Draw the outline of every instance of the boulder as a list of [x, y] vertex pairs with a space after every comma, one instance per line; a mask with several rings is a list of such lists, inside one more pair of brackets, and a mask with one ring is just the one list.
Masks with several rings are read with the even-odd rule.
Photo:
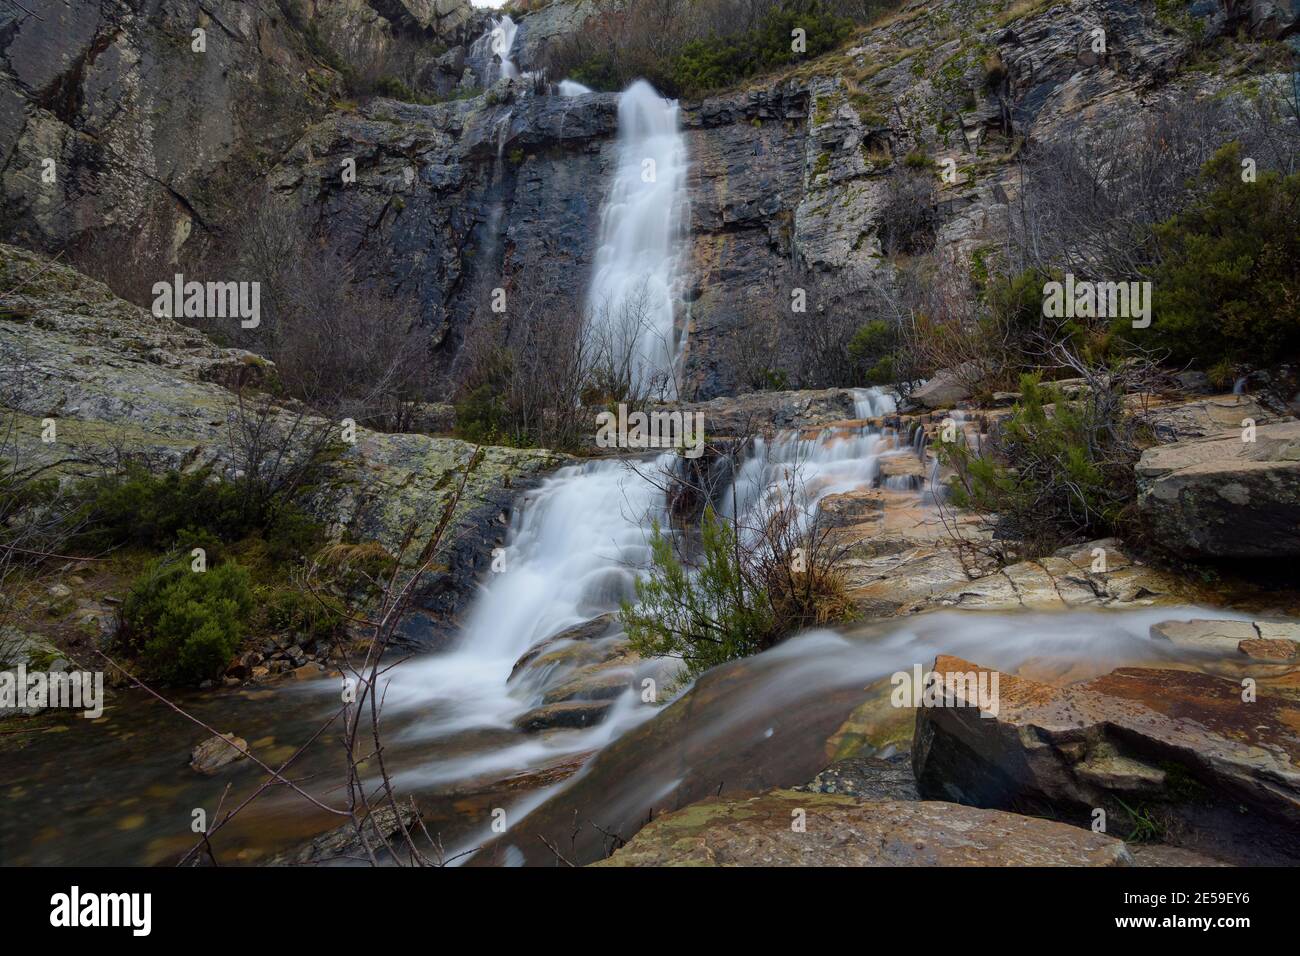
[[[983, 610], [1007, 610], [1021, 608], [1055, 608], [1141, 606], [1171, 601], [1183, 595], [1185, 588], [1173, 576], [1130, 560], [1117, 539], [1108, 538], [1065, 547], [1042, 559], [1020, 562], [987, 573], [956, 575], [956, 569], [967, 567], [954, 557], [946, 566], [952, 570], [946, 586], [930, 586], [919, 592], [912, 583], [900, 593], [913, 595], [920, 599], [898, 607], [900, 612], [912, 613], [934, 607], [954, 607]], [[889, 577], [876, 588], [889, 587]], [[941, 574], [933, 584], [945, 585]]]
[[584, 669], [555, 687], [548, 689], [543, 696], [543, 704], [549, 704], [570, 701], [591, 701], [616, 699], [631, 687], [634, 675], [631, 670], [621, 667], [610, 669]]
[[1163, 621], [1151, 626], [1150, 634], [1153, 639], [1167, 641], [1178, 647], [1199, 652], [1214, 653], [1224, 656], [1234, 656], [1240, 653], [1239, 647], [1244, 642], [1260, 637], [1251, 621], [1215, 620], [1205, 620], [1195, 619], [1187, 621]]
[[959, 402], [970, 398], [971, 392], [969, 382], [977, 375], [978, 368], [972, 363], [965, 363], [955, 368], [939, 370], [921, 386], [911, 392], [909, 399], [930, 409], [949, 408]]
[[837, 760], [822, 771], [808, 784], [793, 788], [797, 791], [845, 795], [870, 800], [894, 800], [913, 801], [919, 799], [911, 765], [910, 754], [897, 753], [888, 758], [859, 756]]
[[515, 726], [524, 731], [531, 732], [559, 728], [581, 728], [595, 725], [605, 718], [613, 704], [611, 699], [599, 700], [571, 700], [547, 704], [530, 710], [515, 720]]
[[[944, 798], [978, 806], [1037, 812], [1087, 827], [1098, 809], [1105, 811], [1109, 833], [1157, 832], [1165, 842], [1224, 859], [1261, 864], [1300, 861], [1300, 703], [1280, 696], [1246, 694], [1238, 681], [1191, 671], [1137, 667], [1123, 668], [1081, 684], [1058, 687], [1004, 673], [1000, 675], [997, 716], [987, 717], [971, 706], [919, 707], [912, 755], [919, 793], [926, 799]], [[933, 667], [938, 672], [980, 672], [988, 669], [956, 658], [939, 657]], [[956, 704], [966, 703], [959, 687]]]
[[191, 757], [190, 768], [201, 774], [211, 775], [232, 763], [245, 759], [248, 745], [245, 740], [230, 732], [219, 736], [213, 736], [194, 747]]
[[1137, 409], [1137, 417], [1151, 426], [1162, 440], [1171, 442], [1208, 437], [1226, 437], [1230, 432], [1239, 438], [1243, 421], [1248, 419], [1259, 424], [1267, 423], [1273, 416], [1254, 399], [1246, 395], [1226, 394], [1192, 400]]
[[1124, 843], [1113, 837], [1052, 821], [942, 802], [870, 801], [843, 795], [772, 790], [750, 798], [709, 798], [652, 821], [612, 856], [595, 866], [1125, 866], [1134, 862]]
[[1300, 556], [1300, 421], [1257, 426], [1254, 442], [1243, 441], [1240, 431], [1225, 437], [1193, 440], [1155, 447], [1144, 452], [1136, 468], [1139, 487], [1138, 506], [1157, 539], [1168, 550], [1188, 558], [1275, 558]]
[[[515, 662], [510, 677], [511, 681], [523, 670], [553, 651], [560, 650], [573, 643], [592, 642], [609, 636], [617, 629], [617, 615], [609, 612], [560, 631], [530, 648]], [[608, 659], [608, 654], [603, 650], [592, 649], [588, 651], [580, 648], [569, 653], [580, 655], [583, 663], [602, 662]]]
[[1286, 0], [1251, 0], [1249, 21], [1252, 34], [1257, 37], [1272, 39], [1278, 39], [1295, 33], [1300, 26], [1300, 8], [1293, 2]]
[[1255, 660], [1275, 662], [1282, 662], [1293, 661], [1300, 656], [1300, 642], [1293, 640], [1281, 639], [1255, 638], [1241, 641], [1238, 646], [1239, 652]]
[[295, 850], [281, 854], [267, 861], [267, 865], [278, 866], [327, 865], [331, 863], [354, 864], [368, 860], [366, 844], [382, 856], [387, 856], [383, 846], [385, 840], [395, 847], [401, 843], [403, 827], [409, 832], [418, 828], [419, 813], [411, 804], [398, 803], [399, 814], [390, 806], [377, 804], [375, 811], [361, 822], [362, 829], [366, 831], [366, 841], [362, 840], [355, 825], [350, 822], [312, 839]]

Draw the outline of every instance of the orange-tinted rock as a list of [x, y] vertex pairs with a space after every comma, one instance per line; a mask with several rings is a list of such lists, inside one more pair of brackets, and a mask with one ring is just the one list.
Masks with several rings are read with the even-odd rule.
[[[1134, 667], [1121, 669], [1082, 684], [1058, 687], [1001, 673], [997, 716], [990, 720], [971, 707], [919, 707], [913, 756], [920, 794], [984, 806], [1040, 811], [1085, 826], [1098, 808], [1106, 811], [1110, 833], [1126, 833], [1138, 826], [1139, 818], [1153, 821], [1165, 831], [1165, 841], [1223, 857], [1261, 863], [1300, 860], [1300, 703], [1260, 693], [1254, 700], [1241, 682], [1185, 670]], [[986, 669], [960, 659], [940, 657], [934, 670], [978, 671]]]
[[1293, 640], [1283, 639], [1254, 638], [1240, 641], [1238, 647], [1240, 652], [1254, 659], [1269, 661], [1287, 661], [1300, 657], [1300, 644]]
[[941, 802], [866, 801], [842, 795], [775, 790], [750, 798], [717, 798], [705, 800], [650, 822], [624, 847], [597, 866], [1101, 866], [1131, 865], [1133, 860], [1124, 843], [1110, 836], [1047, 820]]

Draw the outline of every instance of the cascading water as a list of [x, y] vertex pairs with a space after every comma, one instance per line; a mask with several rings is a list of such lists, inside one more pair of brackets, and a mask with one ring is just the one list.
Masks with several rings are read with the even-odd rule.
[[[500, 558], [501, 573], [491, 575], [474, 602], [457, 646], [449, 652], [419, 658], [395, 670], [387, 694], [387, 706], [396, 711], [436, 704], [436, 712], [405, 732], [404, 739], [431, 739], [477, 728], [508, 728], [515, 717], [539, 703], [535, 694], [512, 685], [511, 672], [520, 656], [546, 638], [616, 608], [621, 600], [632, 596], [636, 570], [648, 563], [648, 527], [666, 516], [666, 495], [647, 475], [655, 468], [669, 466], [670, 454], [645, 467], [646, 475], [620, 461], [599, 461], [563, 468], [522, 501], [514, 513], [506, 548]], [[427, 784], [470, 777], [487, 772], [535, 766], [559, 755], [593, 748], [627, 726], [653, 716], [653, 709], [627, 707], [616, 710], [601, 726], [586, 734], [549, 741], [528, 738], [505, 748], [408, 772], [404, 777], [407, 783]]]
[[[460, 640], [454, 650], [413, 660], [395, 670], [386, 694], [387, 706], [397, 712], [436, 703], [436, 711], [403, 732], [403, 740], [440, 738], [479, 728], [509, 728], [515, 718], [540, 702], [535, 689], [510, 678], [516, 663], [524, 653], [555, 634], [617, 608], [620, 601], [632, 597], [636, 575], [648, 565], [652, 522], [668, 525], [663, 476], [675, 468], [677, 457], [667, 452], [648, 462], [599, 461], [563, 468], [522, 500], [515, 510], [499, 574], [491, 574], [470, 609]], [[799, 504], [811, 511], [826, 495], [871, 484], [878, 456], [889, 445], [878, 429], [864, 428], [849, 437], [826, 433], [806, 440], [793, 433], [764, 445], [738, 469], [733, 496], [746, 516], [759, 511], [770, 495], [783, 493], [785, 474], [798, 469]], [[500, 749], [408, 772], [406, 783], [427, 784], [536, 765], [558, 755], [589, 749], [653, 715], [654, 708], [634, 706], [630, 700], [594, 730], [552, 740], [527, 738]], [[877, 416], [893, 411], [893, 398], [875, 388], [857, 393], [855, 406]]]
[[[792, 493], [795, 505], [803, 515], [810, 517], [815, 514], [819, 504], [827, 496], [870, 487], [878, 475], [880, 458], [887, 455], [911, 453], [908, 449], [899, 449], [893, 435], [873, 426], [827, 428], [811, 435], [796, 431], [783, 433], [770, 441], [760, 436], [754, 439], [753, 452], [739, 467], [732, 486], [718, 502], [719, 513], [728, 518], [759, 515], [777, 499]], [[854, 394], [855, 416], [859, 419], [875, 419], [896, 412], [896, 403], [891, 395], [878, 389], [857, 389]]]
[[675, 399], [685, 335], [677, 333], [677, 305], [682, 301], [680, 267], [684, 253], [688, 215], [686, 192], [687, 151], [679, 127], [678, 103], [661, 98], [647, 82], [637, 81], [621, 94], [618, 110], [619, 122], [616, 170], [602, 209], [597, 253], [587, 300], [589, 353], [627, 379], [636, 394]]
[[518, 27], [508, 14], [492, 21], [487, 31], [471, 45], [469, 57], [472, 63], [476, 64], [484, 86], [488, 87], [501, 78], [516, 79], [520, 78], [520, 71], [511, 58]]

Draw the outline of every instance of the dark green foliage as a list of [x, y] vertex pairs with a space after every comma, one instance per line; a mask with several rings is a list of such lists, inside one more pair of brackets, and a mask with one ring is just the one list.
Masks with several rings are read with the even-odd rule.
[[734, 538], [735, 528], [707, 509], [701, 527], [701, 561], [693, 571], [685, 566], [674, 552], [672, 537], [655, 525], [651, 542], [652, 562], [651, 574], [636, 584], [637, 603], [623, 603], [620, 617], [633, 646], [641, 655], [681, 657], [691, 676], [729, 660], [759, 652], [777, 641], [775, 617], [765, 592], [748, 580]]
[[457, 434], [467, 441], [490, 444], [510, 444], [510, 417], [503, 401], [500, 385], [485, 383], [470, 391], [455, 405]]
[[[672, 84], [679, 93], [698, 93], [732, 85], [745, 78], [833, 50], [852, 33], [852, 21], [829, 12], [817, 2], [804, 5], [789, 5], [769, 10], [758, 27], [751, 31], [726, 36], [701, 38], [686, 43], [675, 59], [671, 71]], [[791, 32], [797, 28], [806, 30], [807, 49], [804, 54], [792, 51]]]
[[290, 633], [303, 642], [326, 641], [340, 634], [344, 617], [335, 609], [327, 606], [310, 594], [297, 590], [281, 590], [273, 593], [266, 601], [262, 614], [267, 628], [272, 631]]
[[248, 571], [231, 561], [201, 572], [193, 571], [188, 561], [169, 555], [154, 561], [136, 580], [123, 605], [124, 638], [139, 651], [142, 664], [150, 677], [173, 683], [193, 683], [219, 676], [240, 644], [245, 623], [255, 607]]
[[374, 91], [377, 95], [405, 102], [426, 105], [437, 103], [438, 99], [415, 92], [405, 83], [396, 77], [386, 76], [376, 81], [374, 85]]
[[[749, 10], [743, 20], [709, 0], [701, 0], [691, 16], [665, 24], [663, 7], [643, 0], [630, 0], [625, 4], [608, 5], [584, 24], [584, 30], [561, 39], [547, 50], [548, 72], [578, 81], [595, 89], [612, 91], [624, 88], [634, 79], [645, 79], [666, 96], [691, 96], [730, 86], [752, 76], [814, 58], [840, 46], [853, 32], [853, 19], [839, 15], [828, 0], [772, 0]], [[806, 51], [792, 50], [792, 33], [796, 28], [805, 31]], [[855, 15], [880, 11], [859, 7]]]
[[265, 542], [268, 557], [274, 560], [290, 560], [313, 551], [323, 539], [321, 528], [295, 505], [277, 500], [260, 506], [243, 481], [215, 481], [204, 471], [185, 474], [173, 471], [160, 476], [136, 467], [120, 475], [92, 480], [81, 489], [86, 501], [81, 512], [85, 527], [73, 538], [73, 546], [82, 553], [99, 553], [115, 547], [131, 546], [155, 549], [204, 547], [215, 561], [221, 546], [255, 534]]
[[[1242, 181], [1241, 150], [1235, 142], [1222, 148], [1202, 169], [1195, 197], [1183, 211], [1154, 229], [1162, 257], [1153, 277], [1153, 321], [1149, 336], [1178, 363], [1209, 367], [1225, 359], [1259, 367], [1300, 354], [1300, 172], [1286, 177], [1262, 170], [1254, 183]], [[1146, 332], [1119, 324], [1116, 330], [1139, 344], [1148, 344]]]
[[892, 384], [895, 380], [895, 359], [893, 353], [897, 345], [897, 337], [893, 328], [884, 320], [874, 320], [859, 328], [848, 345], [849, 356], [864, 372], [863, 382], [868, 385], [881, 385]]
[[931, 165], [931, 161], [926, 152], [922, 149], [917, 149], [906, 154], [903, 160], [904, 166], [910, 169], [921, 171], [929, 169]]
[[689, 568], [678, 556], [673, 537], [655, 526], [651, 542], [652, 565], [648, 576], [638, 581], [635, 602], [623, 602], [620, 617], [634, 648], [643, 655], [680, 657], [692, 676], [723, 662], [763, 651], [798, 631], [852, 618], [856, 613], [837, 563], [842, 555], [828, 538], [828, 528], [793, 505], [780, 503], [753, 518], [751, 526], [742, 528], [705, 508], [700, 530], [699, 553]]
[[1078, 537], [1102, 537], [1123, 532], [1129, 521], [1136, 492], [1133, 467], [1139, 451], [1133, 424], [1123, 416], [1123, 387], [1098, 387], [1078, 398], [1068, 398], [1053, 386], [1041, 384], [1038, 374], [1026, 374], [1020, 380], [1021, 398], [993, 436], [991, 454], [977, 454], [963, 441], [938, 444], [938, 455], [957, 472], [951, 487], [954, 504], [987, 516], [1000, 537], [1012, 541], [1025, 557], [1036, 557]]

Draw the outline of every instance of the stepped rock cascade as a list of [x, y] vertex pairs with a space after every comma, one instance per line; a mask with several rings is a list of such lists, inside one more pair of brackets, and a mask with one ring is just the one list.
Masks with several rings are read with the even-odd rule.
[[666, 516], [666, 494], [643, 475], [619, 461], [599, 461], [563, 468], [522, 500], [514, 512], [506, 547], [498, 556], [500, 572], [491, 574], [469, 612], [458, 646], [449, 652], [416, 659], [397, 671], [388, 695], [391, 706], [399, 708], [441, 701], [447, 712], [422, 725], [421, 736], [436, 736], [473, 727], [508, 727], [511, 720], [537, 702], [512, 696], [509, 678], [520, 655], [555, 633], [617, 608], [620, 600], [631, 597], [636, 568], [649, 562], [647, 527]]
[[637, 81], [621, 94], [618, 109], [617, 167], [602, 208], [598, 247], [587, 299], [587, 343], [597, 363], [606, 363], [631, 384], [634, 393], [675, 399], [686, 335], [679, 333], [677, 318], [689, 216], [686, 188], [687, 150], [680, 129], [678, 103], [661, 98], [647, 82]]
[[[396, 670], [387, 693], [388, 705], [397, 710], [435, 706], [435, 711], [406, 732], [406, 738], [435, 738], [480, 728], [509, 728], [515, 718], [540, 703], [543, 687], [511, 677], [519, 657], [560, 632], [618, 608], [621, 600], [633, 598], [636, 575], [649, 564], [652, 523], [668, 526], [668, 503], [662, 477], [678, 464], [674, 453], [635, 463], [618, 460], [594, 461], [561, 469], [515, 507], [506, 546], [470, 610], [458, 645], [450, 651], [417, 659]], [[829, 432], [810, 440], [790, 435], [773, 442], [771, 455], [758, 454], [740, 467], [736, 497], [745, 509], [758, 509], [783, 490], [786, 474], [799, 467], [802, 506], [813, 508], [824, 495], [869, 485], [875, 474], [877, 457], [888, 445], [878, 430], [866, 428], [849, 440]], [[409, 782], [426, 784], [533, 765], [547, 758], [589, 749], [653, 715], [656, 709], [637, 705], [631, 688], [604, 723], [563, 740], [526, 739], [517, 744], [410, 772]], [[875, 389], [860, 392], [858, 403], [878, 416], [893, 408], [892, 398]]]
[[[896, 436], [873, 426], [863, 426], [825, 429], [811, 436], [797, 431], [784, 432], [769, 440], [761, 436], [754, 439], [752, 453], [738, 468], [732, 485], [717, 503], [719, 514], [728, 517], [756, 515], [772, 505], [778, 498], [792, 491], [797, 506], [809, 517], [815, 515], [819, 503], [828, 496], [870, 487], [877, 477], [881, 457], [891, 454], [911, 454], [910, 449], [898, 447]], [[896, 404], [892, 396], [877, 388], [855, 390], [855, 415], [860, 419], [876, 418], [895, 412]]]

